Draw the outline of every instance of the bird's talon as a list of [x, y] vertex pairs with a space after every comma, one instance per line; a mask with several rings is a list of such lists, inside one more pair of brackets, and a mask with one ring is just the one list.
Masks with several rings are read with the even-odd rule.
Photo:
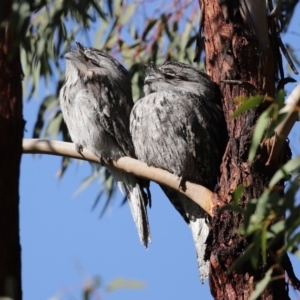
[[75, 148], [78, 153], [84, 158], [83, 151], [83, 146], [80, 144], [75, 144]]
[[186, 186], [185, 181], [186, 181], [183, 176], [180, 177], [179, 188], [182, 189], [184, 192], [186, 190]]
[[83, 150], [83, 146], [80, 144], [75, 144], [75, 148], [77, 152], [81, 155], [82, 155]]
[[105, 161], [101, 155], [99, 158], [99, 163], [103, 166], [105, 166]]

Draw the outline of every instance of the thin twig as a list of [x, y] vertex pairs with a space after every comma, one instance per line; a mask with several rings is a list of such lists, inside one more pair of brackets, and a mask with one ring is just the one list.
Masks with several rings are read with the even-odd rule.
[[[110, 163], [104, 161], [104, 165], [118, 169], [145, 179], [153, 181], [171, 188], [187, 196], [196, 203], [211, 216], [213, 216], [213, 202], [212, 200], [213, 192], [204, 187], [187, 181], [185, 184], [186, 189], [184, 191], [179, 187], [180, 179], [179, 177], [164, 170], [148, 166], [144, 163], [135, 159], [128, 157], [123, 157], [118, 160]], [[84, 149], [81, 156], [76, 150], [73, 143], [35, 139], [23, 139], [23, 153], [29, 153], [36, 154], [34, 153], [53, 155], [62, 156], [99, 163], [99, 159], [87, 150]]]
[[300, 84], [298, 84], [286, 100], [285, 105], [280, 111], [280, 113], [286, 113], [286, 115], [282, 122], [279, 123], [275, 129], [275, 135], [270, 139], [273, 139], [272, 148], [269, 158], [266, 164], [267, 166], [272, 162], [276, 162], [282, 153], [282, 149], [287, 137], [298, 118], [298, 116], [300, 105]]

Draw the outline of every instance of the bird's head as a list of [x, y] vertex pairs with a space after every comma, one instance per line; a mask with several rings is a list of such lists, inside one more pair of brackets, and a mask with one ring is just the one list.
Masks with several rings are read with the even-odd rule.
[[66, 54], [65, 57], [67, 62], [66, 67], [66, 77], [73, 76], [72, 73], [76, 73], [76, 75], [82, 78], [86, 82], [90, 80], [100, 80], [104, 78], [108, 78], [112, 81], [121, 82], [130, 86], [130, 77], [128, 72], [121, 63], [119, 63], [116, 59], [104, 52], [100, 50], [90, 47], [85, 47], [76, 41], [77, 47]]
[[204, 98], [214, 100], [213, 98], [218, 98], [218, 101], [220, 101], [221, 96], [217, 85], [211, 81], [208, 75], [191, 66], [190, 65], [174, 61], [167, 61], [161, 65], [155, 66], [149, 66], [146, 72], [146, 76], [144, 82], [144, 91], [145, 95], [156, 92], [179, 92], [177, 91], [192, 93]]

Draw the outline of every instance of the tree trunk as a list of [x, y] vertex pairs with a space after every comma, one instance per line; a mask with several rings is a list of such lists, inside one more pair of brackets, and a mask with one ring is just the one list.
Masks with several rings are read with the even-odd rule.
[[[19, 236], [19, 194], [18, 192], [19, 186], [20, 162], [22, 150], [22, 141], [24, 124], [22, 116], [22, 86], [21, 82], [22, 74], [19, 52], [20, 50], [13, 48], [14, 36], [13, 32], [8, 22], [4, 26], [0, 28], [0, 125], [0, 297], [10, 297], [11, 299], [18, 300], [22, 298], [21, 283], [21, 250]], [[1, 5], [2, 14], [6, 19], [11, 13], [12, 1], [5, 0]]]
[[[251, 110], [234, 119], [230, 118], [238, 105], [233, 99], [239, 96], [250, 96], [249, 92], [239, 84], [231, 85], [222, 82], [222, 80], [239, 80], [251, 83], [257, 89], [257, 94], [275, 96], [275, 82], [277, 71], [277, 60], [270, 50], [265, 65], [261, 64], [258, 52], [258, 41], [237, 13], [233, 22], [226, 23], [220, 8], [216, 0], [201, 0], [200, 3], [203, 14], [203, 21], [205, 42], [206, 64], [206, 70], [213, 80], [219, 84], [223, 95], [223, 107], [226, 118], [229, 137], [227, 148], [222, 162], [220, 184], [217, 203], [219, 207], [232, 201], [232, 195], [238, 185], [243, 185], [245, 189], [240, 204], [245, 207], [249, 200], [260, 196], [273, 173], [265, 167], [265, 158], [257, 159], [252, 165], [248, 161], [248, 152], [251, 144], [254, 127], [261, 112], [267, 107], [265, 103], [258, 108]], [[248, 299], [254, 288], [254, 282], [258, 281], [264, 277], [265, 273], [274, 262], [268, 261], [266, 266], [260, 265], [259, 270], [253, 270], [249, 262], [231, 273], [227, 272], [234, 261], [243, 254], [249, 242], [234, 232], [243, 222], [242, 214], [230, 211], [224, 211], [214, 217], [212, 227], [213, 234], [210, 260], [211, 264], [210, 279], [211, 293], [215, 299]], [[281, 275], [279, 279], [270, 284], [262, 294], [260, 299], [289, 299], [283, 271], [278, 270], [276, 275]]]

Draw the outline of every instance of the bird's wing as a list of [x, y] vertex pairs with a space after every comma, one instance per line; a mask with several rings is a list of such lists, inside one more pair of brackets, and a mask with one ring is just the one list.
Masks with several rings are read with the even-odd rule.
[[173, 97], [177, 94], [161, 93], [152, 93], [137, 102], [132, 110], [130, 120], [131, 133], [136, 153], [138, 158], [150, 165], [167, 170], [179, 176], [181, 172], [181, 168], [186, 150], [186, 142], [181, 138], [183, 127], [180, 121], [180, 116], [174, 115], [173, 104]]
[[183, 136], [188, 146], [188, 151], [193, 158], [197, 168], [197, 172], [193, 166], [186, 166], [183, 176], [192, 181], [201, 183], [212, 190], [216, 182], [220, 160], [219, 160], [223, 146], [219, 144], [218, 136], [221, 134], [219, 121], [222, 120], [221, 112], [220, 108], [214, 105], [194, 94], [188, 93], [183, 93], [178, 95], [184, 99], [184, 100], [176, 102], [176, 109], [182, 112], [180, 117], [183, 125]]
[[[100, 83], [99, 85], [88, 84], [87, 88], [91, 90], [96, 100], [95, 104], [97, 108], [94, 113], [99, 120], [105, 131], [115, 140], [117, 144], [126, 156], [135, 157], [134, 150], [131, 138], [129, 131], [129, 112], [133, 105], [132, 99], [130, 98], [126, 99], [126, 95], [121, 94], [117, 90], [110, 86], [105, 82], [105, 84]], [[123, 105], [119, 105], [121, 102]]]

